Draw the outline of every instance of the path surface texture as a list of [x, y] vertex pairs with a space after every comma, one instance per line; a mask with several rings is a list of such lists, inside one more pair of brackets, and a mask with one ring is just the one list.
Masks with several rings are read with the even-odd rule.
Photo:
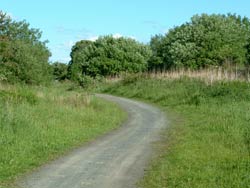
[[40, 168], [37, 171], [26, 177], [19, 183], [23, 188], [136, 188], [136, 183], [143, 175], [144, 170], [152, 155], [152, 144], [159, 139], [161, 130], [167, 125], [164, 115], [160, 110], [147, 104], [128, 99], [106, 95], [97, 95], [100, 97], [118, 103], [128, 114], [128, 119], [120, 128], [84, 146], [73, 151], [67, 155]]

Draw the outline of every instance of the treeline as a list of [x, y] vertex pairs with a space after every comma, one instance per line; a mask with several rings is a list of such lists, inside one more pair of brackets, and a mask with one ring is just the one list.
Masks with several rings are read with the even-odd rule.
[[169, 32], [165, 35], [157, 35], [152, 38], [150, 44], [153, 54], [152, 58], [149, 62], [149, 67], [154, 68], [158, 67], [163, 68], [179, 67], [202, 68], [209, 66], [226, 66], [234, 64], [241, 64], [239, 65], [249, 64], [249, 54], [250, 50], [249, 46], [250, 42], [250, 21], [248, 18], [230, 14], [226, 15], [221, 15], [213, 14], [211, 15], [204, 14], [200, 15], [196, 15], [191, 18], [191, 21], [169, 30]]
[[79, 76], [86, 75], [94, 77], [99, 76], [97, 75], [105, 76], [118, 74], [122, 72], [134, 72], [132, 73], [147, 71], [147, 63], [151, 55], [151, 51], [149, 46], [145, 45], [134, 40], [129, 38], [119, 37], [121, 38], [115, 38], [111, 36], [106, 36], [100, 37], [94, 42], [84, 40], [78, 42], [73, 46], [71, 54], [71, 60], [69, 64], [69, 74], [71, 79], [75, 80], [79, 79]]
[[41, 84], [49, 82], [52, 80], [62, 80], [69, 79], [74, 81], [83, 82], [89, 79], [106, 76], [118, 75], [124, 72], [133, 73], [157, 70], [166, 70], [176, 68], [185, 68], [198, 69], [213, 66], [230, 66], [235, 65], [250, 67], [250, 19], [233, 14], [222, 15], [218, 14], [209, 15], [205, 14], [193, 16], [190, 21], [171, 29], [164, 35], [161, 34], [153, 36], [149, 44], [143, 44], [133, 39], [124, 37], [116, 38], [111, 35], [101, 36], [94, 42], [86, 40], [78, 41], [72, 48], [71, 55], [71, 60], [68, 65], [57, 62], [53, 64], [49, 63], [50, 52], [46, 46], [47, 41], [41, 41], [41, 30], [30, 28], [29, 24], [25, 21], [14, 21], [4, 13], [0, 11], [0, 81], [6, 81], [12, 83], [20, 82], [31, 84]]
[[71, 52], [71, 60], [69, 64], [69, 77], [76, 80], [85, 75], [92, 76], [102, 75], [103, 76], [118, 74], [122, 72], [138, 72], [177, 68], [181, 67], [195, 69], [205, 68], [211, 66], [228, 66], [235, 65], [248, 66], [250, 61], [250, 19], [233, 14], [224, 15], [216, 14], [209, 15], [203, 14], [193, 16], [190, 21], [179, 26], [172, 28], [164, 35], [154, 35], [148, 45], [142, 44], [132, 39], [126, 38], [114, 38], [111, 36], [100, 37], [96, 42], [86, 41], [80, 41], [76, 43]]
[[46, 41], [41, 41], [41, 32], [37, 29], [30, 28], [29, 24], [25, 21], [14, 21], [4, 12], [0, 11], [0, 81], [6, 81], [12, 83], [20, 82], [24, 83], [33, 84], [41, 84], [50, 81], [52, 77], [51, 70], [50, 66], [48, 62], [50, 56], [50, 52], [46, 46]]

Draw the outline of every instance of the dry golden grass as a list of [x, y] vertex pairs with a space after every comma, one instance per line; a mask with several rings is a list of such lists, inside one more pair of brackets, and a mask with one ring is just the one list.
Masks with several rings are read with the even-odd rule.
[[[138, 73], [138, 75], [140, 75], [144, 77], [158, 79], [178, 79], [184, 77], [200, 79], [201, 80], [208, 84], [211, 84], [217, 81], [250, 81], [250, 70], [243, 68], [245, 69], [240, 69], [236, 67], [222, 68], [224, 67], [213, 67], [211, 68], [201, 69], [197, 70], [187, 69], [176, 69], [170, 70], [156, 71], [150, 71], [146, 73]], [[124, 74], [113, 76], [111, 76], [107, 77], [105, 81], [110, 83], [114, 83], [120, 81], [129, 76], [132, 76], [128, 73], [122, 73]]]
[[197, 70], [185, 69], [173, 70], [165, 71], [159, 72], [161, 71], [147, 73], [151, 79], [152, 78], [159, 78], [157, 79], [168, 78], [177, 79], [183, 77], [195, 78], [200, 79], [210, 84], [216, 81], [224, 81], [222, 80], [229, 81], [249, 81], [250, 79], [249, 72], [245, 70], [231, 69], [227, 69], [220, 67], [216, 67], [218, 68], [213, 68]]

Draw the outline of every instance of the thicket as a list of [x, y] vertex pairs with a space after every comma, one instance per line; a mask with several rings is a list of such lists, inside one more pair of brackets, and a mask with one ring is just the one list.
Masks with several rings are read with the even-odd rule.
[[53, 76], [54, 80], [61, 81], [66, 80], [68, 77], [68, 65], [64, 63], [59, 62], [55, 62], [51, 64]]
[[38, 84], [45, 83], [51, 80], [52, 76], [51, 72], [51, 68], [48, 62], [48, 60], [51, 54], [46, 46], [47, 41], [41, 41], [41, 36], [42, 34], [40, 30], [29, 27], [31, 26], [25, 21], [14, 21], [8, 16], [4, 12], [0, 11], [0, 81], [6, 81], [11, 83], [15, 83], [19, 82], [31, 84]]
[[46, 41], [41, 41], [41, 31], [31, 28], [26, 21], [14, 21], [4, 13], [0, 11], [0, 81], [5, 81], [15, 83], [19, 82], [31, 84], [40, 84], [48, 82], [53, 79], [61, 81], [67, 79], [77, 81], [82, 85], [86, 85], [93, 78], [99, 78], [107, 76], [118, 75], [124, 72], [129, 73], [135, 73], [156, 70], [167, 70], [175, 68], [186, 68], [197, 69], [217, 66], [229, 67], [233, 66], [242, 67], [247, 67], [249, 73], [250, 51], [250, 19], [233, 14], [221, 15], [223, 14], [205, 14], [193, 16], [190, 21], [169, 30], [166, 34], [153, 36], [149, 44], [142, 44], [133, 39], [124, 37], [116, 38], [110, 35], [99, 37], [95, 42], [84, 40], [77, 42], [73, 47], [70, 55], [71, 59], [68, 65], [61, 63], [48, 64], [48, 60], [51, 54], [46, 46]]
[[193, 16], [190, 21], [174, 28], [169, 30], [165, 35], [157, 35], [153, 37], [150, 42], [150, 46], [153, 52], [153, 55], [149, 62], [149, 67], [152, 69], [156, 68], [165, 69], [176, 67], [185, 67], [197, 69], [198, 68], [204, 68], [210, 66], [219, 66], [244, 65], [249, 63], [249, 53], [250, 21], [248, 18], [230, 14], [226, 15], [216, 14], [209, 15], [204, 14]]
[[69, 64], [69, 75], [72, 80], [81, 80], [81, 77], [88, 75], [88, 76], [95, 77], [99, 75], [104, 76], [120, 74], [120, 73], [125, 72], [133, 73], [142, 72], [147, 70], [147, 62], [151, 55], [151, 51], [149, 46], [140, 43], [132, 39], [123, 37], [119, 38], [115, 38], [112, 36], [104, 36], [93, 42], [84, 40], [78, 42], [73, 46], [71, 54], [71, 60]]
[[220, 14], [203, 14], [193, 16], [190, 21], [171, 29], [164, 35], [156, 35], [152, 37], [150, 43], [146, 45], [141, 44], [132, 39], [120, 38], [116, 39], [111, 36], [100, 37], [96, 42], [86, 41], [79, 41], [72, 49], [70, 67], [70, 76], [73, 80], [77, 80], [82, 76], [87, 75], [93, 77], [97, 75], [105, 76], [119, 74], [122, 72], [142, 72], [156, 70], [167, 70], [175, 68], [187, 68], [196, 69], [222, 66], [226, 68], [234, 66], [243, 67], [248, 67], [250, 60], [250, 19], [233, 14], [222, 15]]

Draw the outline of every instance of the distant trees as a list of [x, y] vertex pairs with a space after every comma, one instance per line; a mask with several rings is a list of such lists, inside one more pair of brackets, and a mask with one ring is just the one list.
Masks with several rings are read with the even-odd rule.
[[250, 34], [249, 37], [247, 41], [246, 48], [247, 53], [246, 54], [246, 64], [249, 65], [250, 65]]
[[46, 41], [41, 41], [41, 32], [37, 29], [30, 28], [29, 24], [25, 21], [14, 21], [4, 13], [0, 11], [0, 81], [4, 80], [12, 83], [19, 82], [34, 84], [39, 84], [51, 81], [53, 77], [57, 80], [69, 79], [83, 83], [99, 76], [117, 75], [123, 72], [134, 73], [157, 69], [169, 69], [177, 67], [186, 67], [196, 69], [211, 66], [246, 65], [250, 71], [250, 20], [245, 17], [241, 17], [234, 14], [220, 15], [222, 14], [215, 14], [209, 15], [205, 14], [193, 16], [190, 21], [179, 26], [172, 28], [164, 35], [156, 35], [152, 37], [149, 45], [140, 43], [133, 39], [124, 37], [116, 38], [110, 35], [100, 37], [94, 42], [86, 40], [78, 41], [72, 48], [71, 55], [71, 60], [68, 65], [57, 62], [49, 65], [48, 60], [51, 54], [46, 46]]
[[246, 61], [246, 53], [247, 51], [245, 47], [250, 34], [250, 23], [248, 18], [238, 16], [230, 14], [226, 15], [221, 15], [213, 14], [211, 15], [204, 14], [192, 16], [191, 21], [169, 30], [169, 32], [165, 35], [157, 35], [152, 38], [150, 44], [153, 54], [149, 62], [150, 68], [160, 68], [164, 67], [168, 68], [173, 67], [184, 67], [199, 68], [213, 65], [224, 66], [230, 64], [244, 64]]
[[180, 26], [175, 27], [171, 29], [164, 35], [156, 35], [152, 37], [149, 46], [139, 43], [132, 39], [124, 38], [120, 38], [116, 39], [111, 36], [100, 37], [96, 42], [86, 41], [80, 41], [76, 43], [71, 52], [71, 61], [69, 65], [69, 70], [70, 76], [73, 80], [77, 80], [79, 76], [86, 75], [94, 77], [98, 75], [104, 76], [118, 74], [121, 72], [141, 72], [146, 70], [161, 69], [167, 69], [179, 67], [186, 67], [196, 69], [211, 66], [245, 65], [249, 65], [250, 59], [250, 19], [233, 14], [222, 15], [220, 14], [203, 14], [201, 15], [194, 15], [189, 22], [185, 23]]
[[119, 38], [115, 38], [111, 36], [103, 36], [94, 42], [88, 41], [80, 41], [75, 44], [72, 49], [71, 56], [71, 61], [69, 64], [69, 74], [72, 79], [78, 79], [78, 77], [84, 75], [88, 75], [94, 77], [99, 75], [103, 76], [112, 75], [118, 74], [122, 72], [141, 72], [147, 70], [147, 63], [151, 55], [151, 51], [149, 46], [140, 43], [132, 39], [123, 37]]
[[46, 46], [46, 42], [40, 41], [41, 37], [41, 32], [37, 29], [30, 28], [28, 23], [24, 21], [14, 21], [4, 13], [0, 10], [0, 80], [5, 80], [9, 82], [21, 82], [33, 84], [38, 84], [46, 82], [51, 79], [51, 71], [50, 67], [48, 63], [48, 59], [51, 55], [49, 51]]
[[52, 71], [54, 80], [56, 80], [60, 81], [64, 80], [68, 78], [68, 65], [64, 63], [57, 62], [53, 62], [55, 63], [51, 64], [52, 68]]

